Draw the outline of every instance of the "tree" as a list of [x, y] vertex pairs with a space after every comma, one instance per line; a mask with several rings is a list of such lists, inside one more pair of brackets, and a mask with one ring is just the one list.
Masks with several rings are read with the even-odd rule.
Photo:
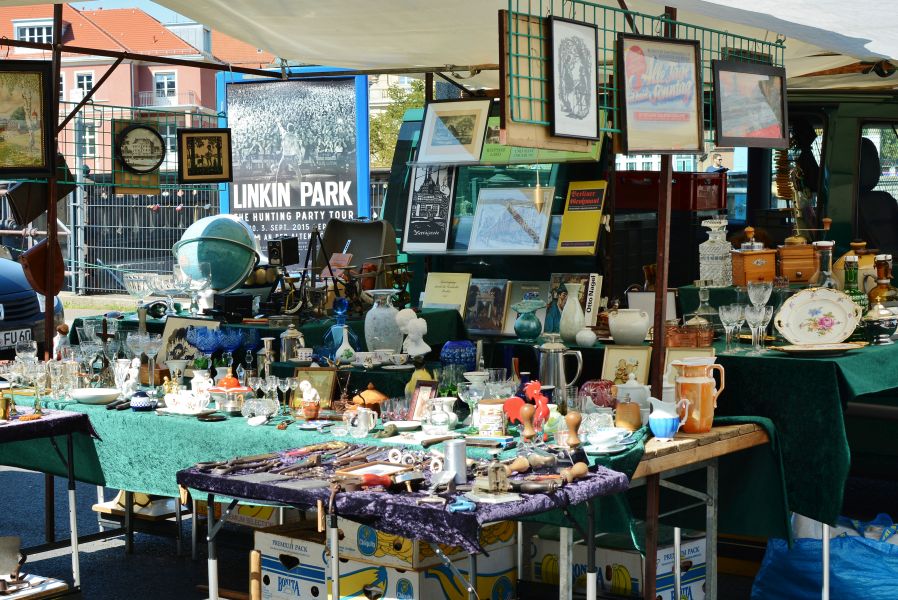
[[390, 103], [384, 112], [371, 117], [370, 122], [370, 160], [372, 168], [388, 168], [392, 165], [393, 157], [399, 131], [404, 114], [408, 109], [424, 107], [424, 83], [420, 80], [413, 80], [410, 88], [398, 85], [391, 85], [387, 91]]

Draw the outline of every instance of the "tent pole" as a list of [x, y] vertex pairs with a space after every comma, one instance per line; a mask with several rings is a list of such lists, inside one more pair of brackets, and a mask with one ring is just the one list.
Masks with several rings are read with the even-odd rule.
[[50, 84], [53, 91], [49, 109], [50, 118], [48, 123], [44, 123], [44, 127], [51, 128], [51, 142], [49, 150], [49, 165], [52, 173], [48, 179], [48, 189], [46, 275], [45, 317], [44, 326], [45, 360], [52, 358], [54, 354], [53, 344], [55, 335], [55, 309], [56, 291], [54, 287], [54, 261], [52, 260], [53, 250], [58, 244], [57, 229], [57, 168], [59, 105], [59, 82], [61, 67], [62, 4], [54, 4], [53, 28], [52, 77]]

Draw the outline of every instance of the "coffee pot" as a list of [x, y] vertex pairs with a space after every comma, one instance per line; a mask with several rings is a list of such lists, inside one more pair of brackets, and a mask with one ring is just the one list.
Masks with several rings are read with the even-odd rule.
[[[539, 380], [543, 387], [554, 386], [553, 404], [570, 406], [569, 400], [575, 400], [567, 398], [567, 387], [575, 382], [581, 375], [583, 364], [581, 351], [570, 350], [559, 341], [557, 335], [551, 334], [546, 334], [547, 341], [541, 345], [535, 347], [538, 355], [539, 373]], [[565, 361], [566, 357], [575, 357], [577, 365], [576, 372], [572, 378], [568, 378], [565, 367]]]

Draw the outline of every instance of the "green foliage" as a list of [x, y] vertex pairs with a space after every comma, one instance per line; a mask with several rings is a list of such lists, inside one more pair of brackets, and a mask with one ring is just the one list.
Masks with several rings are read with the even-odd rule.
[[414, 108], [422, 108], [424, 104], [424, 83], [420, 80], [413, 80], [409, 90], [405, 86], [393, 85], [388, 88], [387, 92], [390, 99], [390, 103], [384, 112], [371, 117], [370, 122], [370, 160], [372, 168], [387, 168], [391, 166], [399, 130], [406, 110]]
[[10, 119], [14, 120], [25, 121], [25, 116], [24, 107], [20, 106], [14, 110], [11, 114]]

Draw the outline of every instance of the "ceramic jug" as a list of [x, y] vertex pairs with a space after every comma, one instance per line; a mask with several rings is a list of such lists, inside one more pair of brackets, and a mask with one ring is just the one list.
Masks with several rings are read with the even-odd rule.
[[576, 343], [576, 337], [578, 332], [584, 327], [585, 321], [585, 315], [579, 300], [579, 295], [581, 284], [577, 283], [564, 283], [567, 293], [567, 299], [561, 314], [559, 330], [563, 341], [570, 344]]
[[[683, 426], [684, 431], [690, 433], [702, 433], [710, 431], [713, 421], [717, 398], [724, 387], [725, 382], [723, 366], [715, 363], [716, 357], [694, 357], [672, 362], [671, 366], [676, 370], [675, 391], [675, 399], [689, 401], [689, 408], [686, 414], [686, 420]], [[716, 383], [712, 373], [716, 369], [720, 374], [720, 388], [716, 389]]]
[[[685, 423], [689, 409], [689, 401], [684, 399], [678, 402], [666, 402], [650, 397], [648, 401], [652, 404], [653, 409], [649, 416], [649, 426], [654, 436], [661, 440], [668, 440], [672, 439], [681, 426]], [[683, 418], [679, 416], [678, 412], [681, 407], [683, 408]]]
[[650, 319], [648, 314], [644, 311], [637, 309], [621, 309], [614, 311], [610, 311], [608, 315], [609, 327], [610, 332], [615, 344], [628, 345], [641, 345], [645, 339], [650, 326]]

